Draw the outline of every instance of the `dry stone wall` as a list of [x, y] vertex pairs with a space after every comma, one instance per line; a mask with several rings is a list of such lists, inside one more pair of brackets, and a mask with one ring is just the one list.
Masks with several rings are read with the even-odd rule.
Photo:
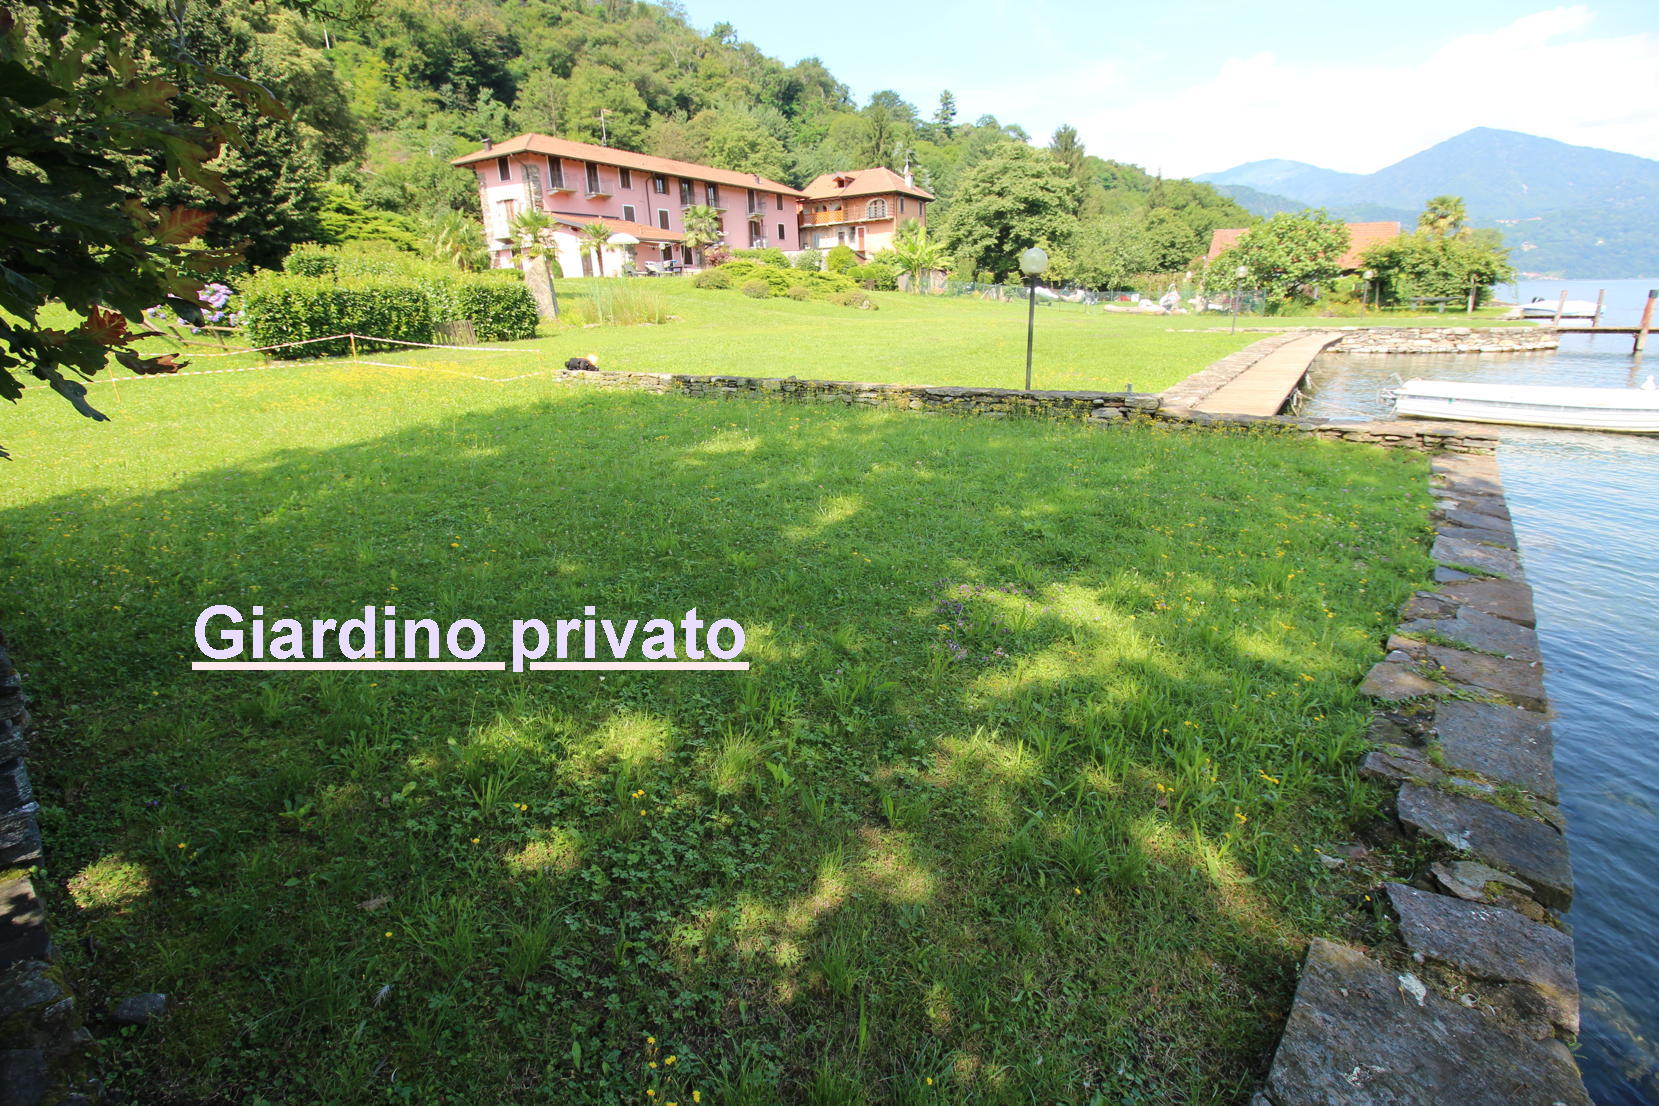
[[1560, 332], [1552, 328], [1512, 327], [1465, 328], [1444, 327], [1391, 328], [1378, 327], [1348, 331], [1331, 348], [1331, 352], [1370, 354], [1422, 354], [1509, 353], [1549, 350], [1559, 348]]
[[632, 390], [707, 398], [757, 398], [806, 403], [826, 403], [1000, 418], [1021, 417], [1080, 420], [1096, 426], [1117, 426], [1139, 416], [1196, 428], [1260, 429], [1309, 434], [1328, 439], [1375, 444], [1431, 452], [1491, 452], [1497, 441], [1490, 433], [1469, 425], [1426, 422], [1338, 423], [1306, 418], [1209, 415], [1169, 405], [1160, 394], [1132, 392], [1046, 391], [847, 382], [822, 380], [559, 369], [554, 379], [605, 389]]
[[1385, 660], [1371, 669], [1360, 689], [1381, 704], [1361, 774], [1395, 789], [1394, 811], [1400, 831], [1425, 843], [1430, 855], [1421, 870], [1384, 882], [1375, 892], [1397, 921], [1397, 943], [1365, 950], [1323, 940], [1313, 942], [1259, 1106], [1456, 1103], [1460, 1106], [1591, 1106], [1568, 1043], [1579, 1031], [1579, 1002], [1571, 937], [1559, 915], [1572, 902], [1572, 876], [1553, 771], [1553, 751], [1531, 598], [1493, 457], [1447, 455], [1433, 461], [1436, 494], [1435, 591], [1420, 592], [1407, 604]]
[[29, 868], [42, 859], [42, 843], [36, 820], [38, 812], [24, 762], [28, 716], [20, 678], [0, 637], [0, 764], [0, 848], [0, 1101], [7, 1106], [33, 1106], [40, 1103], [89, 1105], [99, 1099], [100, 1086], [86, 1075], [86, 1058], [92, 1039], [60, 970], [51, 961], [52, 951], [43, 910]]

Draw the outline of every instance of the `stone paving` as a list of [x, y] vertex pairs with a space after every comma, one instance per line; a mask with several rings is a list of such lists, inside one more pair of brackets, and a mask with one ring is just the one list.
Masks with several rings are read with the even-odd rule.
[[1398, 923], [1398, 941], [1365, 951], [1322, 940], [1313, 943], [1267, 1082], [1254, 1106], [1449, 1103], [1468, 1106], [1585, 1106], [1590, 1102], [1567, 1044], [1580, 1025], [1572, 938], [1558, 917], [1573, 899], [1572, 873], [1553, 771], [1553, 749], [1532, 605], [1494, 457], [1458, 453], [1434, 458], [1436, 559], [1456, 564], [1437, 571], [1438, 590], [1418, 593], [1404, 607], [1400, 628], [1387, 642], [1388, 656], [1369, 672], [1360, 690], [1380, 703], [1361, 775], [1396, 786], [1395, 814], [1400, 830], [1433, 846], [1425, 869], [1377, 888]]

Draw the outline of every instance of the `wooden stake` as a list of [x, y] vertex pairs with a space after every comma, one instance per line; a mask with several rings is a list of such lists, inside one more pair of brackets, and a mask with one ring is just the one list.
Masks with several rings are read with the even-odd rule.
[[1596, 311], [1591, 323], [1592, 328], [1600, 326], [1605, 295], [1605, 289], [1599, 289], [1596, 304]]
[[350, 351], [350, 359], [355, 360], [357, 356], [356, 336], [354, 333], [348, 336]]
[[1554, 316], [1553, 324], [1556, 328], [1560, 326], [1563, 313], [1564, 313], [1568, 295], [1568, 290], [1563, 290], [1560, 295], [1556, 312]]
[[1654, 311], [1655, 298], [1659, 296], [1659, 289], [1649, 289], [1640, 324], [1635, 336], [1633, 353], [1639, 355], [1643, 352], [1647, 336]]

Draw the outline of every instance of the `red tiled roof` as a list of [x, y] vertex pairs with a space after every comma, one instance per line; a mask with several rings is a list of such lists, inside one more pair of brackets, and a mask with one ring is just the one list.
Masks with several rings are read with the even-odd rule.
[[[911, 183], [907, 183], [904, 177], [883, 166], [869, 169], [822, 174], [807, 185], [804, 191], [807, 199], [818, 200], [890, 193], [901, 193], [927, 200], [936, 199], [932, 194]], [[836, 183], [843, 180], [847, 182], [843, 185]]]
[[642, 241], [677, 242], [684, 240], [683, 231], [671, 230], [612, 217], [580, 213], [550, 212], [551, 217], [557, 222], [577, 229], [593, 223], [602, 223], [616, 233], [628, 233]]
[[650, 173], [659, 173], [746, 188], [757, 188], [799, 198], [803, 193], [787, 185], [751, 174], [732, 171], [538, 134], [526, 133], [478, 151], [452, 159], [451, 165], [468, 166], [478, 162], [515, 154], [532, 153], [623, 167]]
[[[1360, 269], [1363, 264], [1361, 256], [1368, 247], [1378, 242], [1392, 239], [1401, 233], [1401, 226], [1397, 221], [1377, 222], [1347, 223], [1350, 239], [1348, 248], [1339, 260], [1339, 266], [1345, 270]], [[1213, 233], [1206, 260], [1213, 261], [1242, 237], [1249, 228], [1218, 228]]]

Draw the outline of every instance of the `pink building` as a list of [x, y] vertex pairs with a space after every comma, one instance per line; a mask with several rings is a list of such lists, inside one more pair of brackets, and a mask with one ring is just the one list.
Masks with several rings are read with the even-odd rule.
[[730, 248], [775, 247], [792, 252], [800, 249], [797, 206], [804, 194], [784, 184], [747, 174], [536, 134], [524, 134], [458, 158], [451, 163], [476, 172], [485, 236], [494, 267], [514, 266], [518, 245], [508, 228], [515, 215], [526, 210], [546, 211], [559, 225], [553, 235], [562, 271], [568, 276], [597, 274], [593, 255], [583, 255], [578, 247], [580, 227], [597, 221], [639, 240], [637, 246], [613, 246], [603, 252], [603, 272], [621, 274], [630, 250], [640, 268], [663, 261], [690, 268], [701, 264], [699, 253], [684, 246], [683, 208], [703, 204], [720, 210], [725, 242]]

